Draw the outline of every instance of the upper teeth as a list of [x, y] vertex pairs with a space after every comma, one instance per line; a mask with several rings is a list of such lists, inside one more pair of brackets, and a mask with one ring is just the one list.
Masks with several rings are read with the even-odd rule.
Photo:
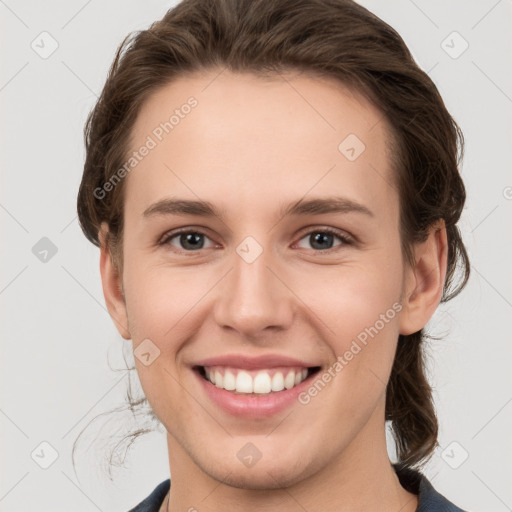
[[230, 391], [235, 391], [239, 393], [259, 393], [264, 394], [281, 391], [284, 389], [290, 389], [304, 380], [307, 376], [308, 372], [307, 368], [292, 368], [249, 371], [240, 369], [223, 367], [215, 366], [217, 367], [205, 367], [205, 374], [212, 384], [220, 388]]

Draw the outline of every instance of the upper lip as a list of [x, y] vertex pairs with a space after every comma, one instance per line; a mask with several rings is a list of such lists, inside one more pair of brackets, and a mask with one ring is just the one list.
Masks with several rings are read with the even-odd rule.
[[291, 357], [275, 354], [269, 354], [252, 357], [241, 354], [229, 354], [208, 358], [198, 362], [193, 366], [201, 366], [205, 367], [218, 366], [226, 366], [230, 367], [250, 370], [261, 369], [268, 369], [278, 367], [300, 367], [309, 368], [319, 366], [319, 364], [313, 364]]

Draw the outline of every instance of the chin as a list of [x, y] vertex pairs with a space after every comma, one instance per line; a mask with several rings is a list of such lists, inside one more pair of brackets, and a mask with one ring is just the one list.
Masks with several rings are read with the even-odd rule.
[[245, 467], [238, 459], [228, 461], [224, 459], [224, 464], [214, 464], [213, 468], [210, 461], [202, 466], [204, 472], [214, 479], [226, 485], [236, 488], [250, 490], [269, 490], [289, 487], [311, 476], [316, 470], [316, 464], [312, 461], [307, 464], [301, 456], [298, 461], [296, 456], [291, 462], [276, 455], [266, 460], [262, 458], [253, 467]]
[[217, 474], [210, 474], [211, 477], [231, 487], [248, 490], [270, 490], [284, 488], [288, 487], [302, 480], [305, 476], [298, 474], [290, 474], [289, 468], [277, 469], [281, 476], [277, 476], [275, 467], [269, 468], [268, 473], [264, 467], [257, 470], [254, 468], [245, 470], [241, 472], [238, 467], [233, 467], [231, 473], [224, 475], [216, 471]]

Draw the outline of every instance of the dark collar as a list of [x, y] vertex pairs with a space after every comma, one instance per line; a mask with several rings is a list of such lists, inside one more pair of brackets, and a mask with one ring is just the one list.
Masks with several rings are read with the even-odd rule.
[[466, 512], [456, 506], [442, 495], [436, 491], [428, 479], [423, 474], [416, 470], [398, 464], [394, 464], [393, 466], [403, 488], [412, 493], [418, 495], [418, 507], [416, 512]]

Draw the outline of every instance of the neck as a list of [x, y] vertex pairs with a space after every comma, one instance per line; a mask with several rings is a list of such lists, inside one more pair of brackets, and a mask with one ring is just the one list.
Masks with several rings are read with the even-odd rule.
[[281, 512], [296, 512], [306, 510], [310, 512], [350, 512], [356, 510], [362, 512], [378, 510], [382, 512], [415, 512], [417, 508], [417, 496], [408, 492], [401, 486], [387, 453], [385, 434], [382, 423], [370, 422], [356, 437], [350, 445], [330, 463], [322, 467], [311, 476], [284, 487], [276, 484], [274, 488], [260, 489], [235, 487], [229, 484], [229, 475], [222, 481], [214, 478], [195, 464], [174, 437], [168, 434], [169, 459], [172, 463], [171, 482], [171, 489], [166, 510], [173, 512], [180, 510], [201, 510], [201, 512], [217, 512], [223, 510], [236, 510], [241, 508], [248, 512], [273, 512], [277, 509]]

